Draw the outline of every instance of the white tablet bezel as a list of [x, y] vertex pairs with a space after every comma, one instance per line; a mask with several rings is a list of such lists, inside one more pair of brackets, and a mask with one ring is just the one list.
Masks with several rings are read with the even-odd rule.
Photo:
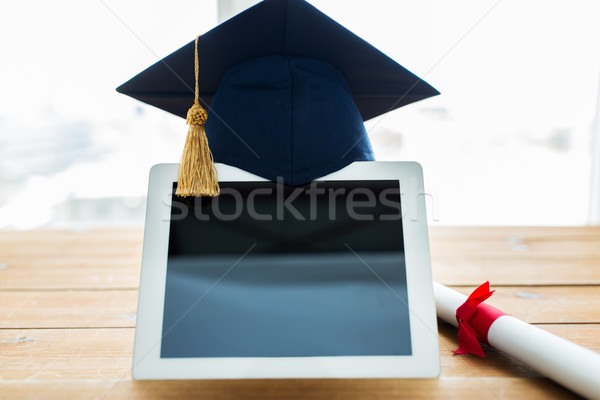
[[[355, 162], [341, 170], [316, 180], [400, 180], [406, 272], [412, 351], [411, 356], [346, 356], [324, 357], [196, 358], [179, 358], [161, 359], [160, 354], [171, 209], [171, 197], [174, 183], [177, 179], [178, 164], [158, 164], [151, 169], [149, 182], [134, 352], [132, 374], [135, 379], [210, 379], [263, 378], [422, 378], [439, 376], [440, 366], [437, 326], [432, 281], [422, 168], [418, 163], [410, 162]], [[216, 163], [219, 181], [265, 181], [265, 179], [231, 166]]]

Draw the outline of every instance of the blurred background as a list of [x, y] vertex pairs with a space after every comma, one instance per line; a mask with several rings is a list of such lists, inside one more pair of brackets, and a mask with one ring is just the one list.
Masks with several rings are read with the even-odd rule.
[[[430, 225], [577, 225], [600, 224], [600, 212], [600, 2], [594, 0], [554, 1], [478, 0], [362, 1], [308, 0], [312, 4], [437, 88], [443, 94], [408, 106], [366, 122], [377, 160], [407, 160], [420, 162], [424, 169]], [[103, 226], [143, 224], [148, 173], [152, 164], [179, 161], [187, 130], [186, 121], [116, 93], [115, 88], [150, 65], [257, 1], [239, 0], [197, 0], [193, 1], [41, 0], [32, 2], [4, 2], [0, 8], [0, 229], [68, 228], [79, 229]]]

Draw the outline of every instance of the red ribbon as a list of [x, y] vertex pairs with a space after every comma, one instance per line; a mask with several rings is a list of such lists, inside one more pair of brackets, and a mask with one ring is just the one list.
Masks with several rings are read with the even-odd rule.
[[489, 281], [483, 284], [473, 291], [466, 301], [456, 310], [456, 317], [458, 324], [458, 332], [459, 348], [453, 353], [461, 355], [471, 353], [480, 357], [486, 357], [479, 343], [480, 341], [489, 344], [487, 335], [490, 327], [495, 320], [500, 317], [507, 314], [494, 307], [482, 303], [492, 295], [494, 291], [490, 291], [489, 285]]

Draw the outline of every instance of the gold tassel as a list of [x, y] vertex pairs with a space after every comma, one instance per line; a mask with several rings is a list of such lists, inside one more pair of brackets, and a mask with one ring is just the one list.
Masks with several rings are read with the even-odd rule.
[[217, 175], [213, 162], [213, 157], [209, 147], [204, 127], [207, 119], [207, 111], [199, 104], [199, 93], [198, 78], [199, 66], [197, 45], [198, 41], [198, 36], [195, 42], [195, 98], [194, 105], [188, 110], [187, 117], [187, 123], [189, 127], [182, 157], [179, 165], [176, 195], [184, 197], [191, 196], [209, 196], [213, 197], [219, 195], [220, 191]]

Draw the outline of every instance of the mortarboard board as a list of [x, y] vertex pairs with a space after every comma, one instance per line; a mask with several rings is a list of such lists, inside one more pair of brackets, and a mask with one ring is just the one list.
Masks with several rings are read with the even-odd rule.
[[[119, 87], [117, 91], [182, 117], [194, 100], [193, 86], [196, 82], [199, 102], [209, 109], [206, 133], [215, 161], [227, 163], [272, 180], [281, 176], [286, 184], [303, 184], [359, 160], [372, 160], [373, 156], [363, 121], [416, 101], [439, 94], [435, 89], [384, 54], [303, 0], [265, 0], [220, 25], [156, 63]], [[192, 66], [195, 50], [201, 65], [196, 79]]]

